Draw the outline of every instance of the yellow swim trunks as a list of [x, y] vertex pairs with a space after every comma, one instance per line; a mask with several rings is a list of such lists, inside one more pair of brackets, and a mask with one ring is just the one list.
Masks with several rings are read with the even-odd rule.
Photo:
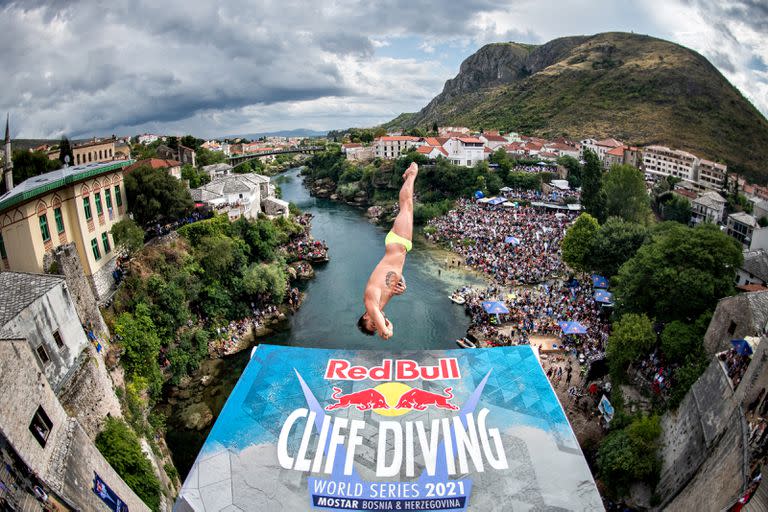
[[408, 253], [412, 248], [412, 242], [409, 240], [397, 234], [392, 231], [390, 231], [387, 235], [385, 239], [385, 246], [396, 243], [404, 246]]

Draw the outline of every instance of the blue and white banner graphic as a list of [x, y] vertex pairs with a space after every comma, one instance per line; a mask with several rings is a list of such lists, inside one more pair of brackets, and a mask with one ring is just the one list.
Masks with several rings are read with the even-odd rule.
[[224, 407], [187, 478], [175, 508], [176, 512], [227, 510], [280, 510], [335, 511], [390, 510], [490, 511], [495, 510], [602, 510], [602, 503], [587, 465], [560, 404], [529, 345], [488, 349], [404, 352], [326, 350], [260, 345]]

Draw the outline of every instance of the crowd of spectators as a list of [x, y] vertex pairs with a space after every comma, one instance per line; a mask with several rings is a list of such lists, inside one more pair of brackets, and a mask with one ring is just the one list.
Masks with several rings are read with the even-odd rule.
[[738, 386], [750, 362], [750, 357], [745, 355], [741, 355], [733, 348], [723, 352], [718, 355], [719, 359], [725, 364], [728, 376], [732, 381], [734, 388]]
[[566, 269], [560, 255], [560, 245], [573, 214], [557, 213], [530, 207], [511, 208], [502, 206], [494, 207], [484, 206], [468, 200], [460, 200], [455, 209], [429, 223], [435, 229], [426, 231], [428, 239], [444, 243], [452, 250], [462, 255], [468, 265], [490, 276], [501, 285], [536, 284], [565, 276]]

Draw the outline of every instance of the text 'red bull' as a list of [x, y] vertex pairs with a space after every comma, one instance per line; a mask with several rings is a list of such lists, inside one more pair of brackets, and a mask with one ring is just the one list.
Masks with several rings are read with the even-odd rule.
[[354, 366], [346, 359], [329, 359], [324, 378], [328, 380], [348, 380], [357, 381], [368, 379], [375, 381], [411, 381], [419, 379], [424, 380], [450, 380], [461, 379], [457, 358], [440, 358], [437, 365], [421, 365], [417, 362], [412, 360], [399, 360], [383, 359], [381, 365], [372, 367]]

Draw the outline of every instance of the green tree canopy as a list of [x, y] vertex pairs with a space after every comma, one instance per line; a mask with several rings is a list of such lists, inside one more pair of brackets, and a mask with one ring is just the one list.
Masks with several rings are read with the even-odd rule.
[[659, 210], [661, 217], [665, 220], [678, 222], [687, 225], [691, 218], [692, 210], [690, 201], [685, 197], [673, 193], [669, 193], [659, 197]]
[[606, 218], [606, 205], [607, 199], [604, 191], [602, 187], [603, 173], [603, 167], [596, 153], [591, 150], [584, 151], [584, 159], [585, 163], [582, 170], [581, 197], [581, 203], [585, 211], [591, 215], [600, 222], [604, 222]]
[[57, 158], [53, 160], [48, 158], [47, 154], [40, 152], [32, 152], [24, 150], [12, 150], [14, 184], [16, 185], [31, 177], [37, 176], [60, 168], [61, 164]]
[[630, 484], [636, 481], [644, 481], [654, 485], [661, 469], [661, 463], [658, 456], [659, 438], [661, 433], [660, 418], [656, 416], [648, 416], [636, 419], [626, 428], [611, 432], [602, 442], [599, 448], [597, 462], [600, 477], [614, 496], [620, 496], [626, 492]]
[[129, 255], [134, 253], [143, 247], [144, 239], [144, 231], [131, 218], [125, 218], [112, 226], [111, 231], [115, 244], [120, 249], [126, 251]]
[[201, 167], [218, 163], [223, 163], [227, 161], [227, 158], [222, 151], [212, 151], [202, 147], [199, 147], [196, 151], [196, 161], [197, 165]]
[[125, 178], [126, 192], [130, 210], [139, 225], [145, 226], [153, 222], [179, 219], [192, 209], [194, 205], [188, 191], [181, 182], [172, 176], [165, 169], [154, 169], [149, 166], [141, 166], [127, 174]]
[[651, 213], [649, 197], [646, 191], [643, 173], [631, 165], [613, 165], [603, 180], [603, 188], [606, 198], [606, 216], [614, 216], [622, 218], [627, 221], [646, 224]]
[[734, 279], [736, 270], [742, 265], [743, 257], [739, 243], [720, 231], [716, 226], [706, 223], [691, 229], [677, 223], [667, 222], [654, 227], [651, 237], [651, 241], [642, 246], [632, 258], [622, 265], [614, 282], [617, 304], [620, 311], [645, 312], [662, 321], [693, 319], [714, 306], [717, 300], [734, 293]]
[[67, 161], [66, 157], [69, 157], [68, 162], [70, 166], [75, 164], [74, 156], [70, 142], [68, 138], [64, 136], [62, 136], [60, 144], [59, 155], [59, 161], [63, 166]]
[[567, 155], [560, 157], [556, 162], [567, 170], [567, 178], [570, 188], [579, 188], [582, 184], [582, 166], [576, 158]]
[[602, 275], [611, 277], [617, 274], [620, 267], [635, 254], [645, 241], [648, 235], [648, 229], [643, 225], [626, 221], [617, 217], [611, 217], [602, 225], [594, 237], [590, 253], [591, 269]]
[[138, 437], [123, 420], [107, 417], [103, 431], [96, 437], [96, 446], [104, 457], [125, 482], [148, 507], [154, 511], [159, 510], [160, 502], [160, 483], [153, 470], [150, 462], [142, 450]]
[[646, 315], [629, 313], [622, 316], [613, 326], [613, 331], [609, 337], [606, 349], [606, 355], [612, 378], [616, 381], [622, 381], [627, 366], [641, 356], [649, 352], [655, 343], [656, 338], [651, 321]]
[[597, 220], [588, 213], [582, 213], [568, 229], [562, 243], [562, 256], [564, 261], [573, 269], [587, 272], [591, 267], [591, 262], [590, 258], [595, 237], [600, 229]]

